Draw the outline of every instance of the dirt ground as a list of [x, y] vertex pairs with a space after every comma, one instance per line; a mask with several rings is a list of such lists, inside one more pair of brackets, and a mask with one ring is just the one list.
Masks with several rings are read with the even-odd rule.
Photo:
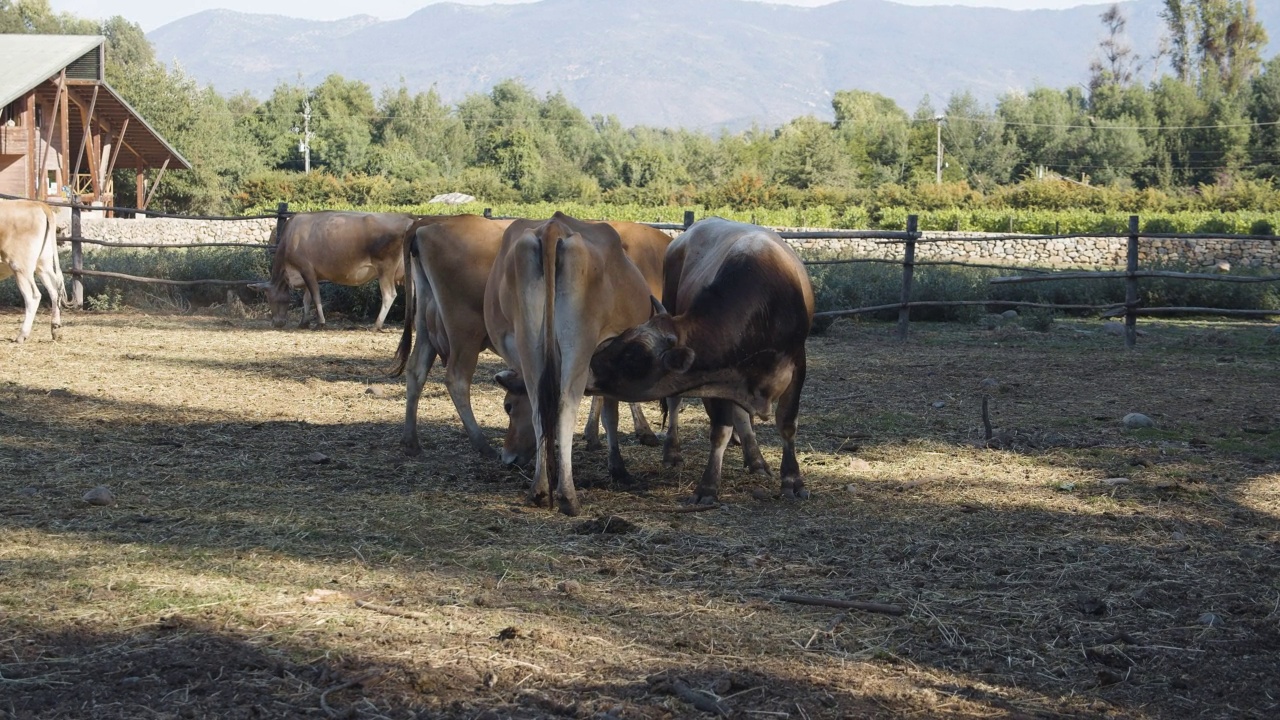
[[[1280, 710], [1280, 351], [1267, 324], [1149, 322], [1133, 353], [1095, 321], [1059, 322], [1045, 334], [1020, 328], [917, 324], [904, 345], [883, 324], [840, 322], [809, 343], [810, 367], [798, 437], [801, 465], [814, 497], [801, 503], [776, 499], [776, 480], [747, 475], [733, 455], [720, 508], [694, 513], [687, 504], [706, 453], [705, 418], [696, 403], [684, 407], [685, 466], [664, 469], [659, 452], [628, 439], [623, 451], [636, 483], [611, 485], [602, 454], [575, 449], [575, 477], [585, 484], [584, 517], [572, 518], [524, 504], [525, 476], [473, 455], [435, 369], [420, 408], [424, 455], [407, 459], [397, 447], [404, 413], [402, 381], [385, 376], [398, 336], [348, 324], [322, 332], [276, 330], [253, 309], [192, 315], [72, 313], [58, 344], [39, 323], [27, 345], [0, 343], [0, 718], [676, 718], [1275, 718]], [[495, 356], [485, 355], [475, 392], [476, 411], [494, 439], [503, 425]], [[878, 605], [848, 609], [789, 602], [791, 595]], [[781, 454], [777, 432], [765, 426], [760, 439], [775, 468]], [[1120, 419], [1133, 411], [1153, 418], [1154, 429], [1125, 430]], [[115, 502], [97, 507], [82, 498], [98, 485], [110, 489]], [[993, 428], [986, 441], [981, 406], [985, 394]], [[0, 327], [16, 329], [18, 314], [5, 312]]]

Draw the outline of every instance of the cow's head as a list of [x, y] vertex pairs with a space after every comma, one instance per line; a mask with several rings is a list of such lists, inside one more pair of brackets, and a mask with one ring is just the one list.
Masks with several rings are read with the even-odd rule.
[[270, 281], [249, 284], [248, 287], [252, 290], [264, 293], [272, 314], [272, 326], [278, 329], [282, 328], [286, 325], [287, 316], [292, 300], [291, 290], [286, 286], [282, 287]]
[[522, 467], [529, 465], [534, 459], [536, 452], [536, 438], [533, 424], [532, 405], [525, 385], [519, 371], [509, 369], [498, 373], [494, 380], [505, 389], [504, 408], [508, 416], [508, 427], [504, 437], [501, 457], [503, 464]]
[[676, 325], [671, 315], [660, 311], [644, 323], [600, 344], [593, 355], [590, 365], [592, 379], [589, 386], [592, 391], [633, 402], [664, 396], [669, 393], [664, 388], [672, 385], [672, 376], [688, 373], [695, 359], [694, 351], [680, 342]]

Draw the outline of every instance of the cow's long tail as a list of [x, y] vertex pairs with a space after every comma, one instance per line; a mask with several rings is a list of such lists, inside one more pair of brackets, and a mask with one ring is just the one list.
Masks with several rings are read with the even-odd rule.
[[541, 261], [543, 273], [545, 299], [544, 314], [544, 363], [537, 385], [539, 416], [543, 430], [542, 439], [548, 476], [553, 476], [557, 469], [556, 434], [560, 417], [561, 373], [561, 354], [555, 327], [555, 305], [558, 253], [564, 227], [553, 221], [541, 239]]
[[53, 273], [58, 295], [57, 299], [51, 298], [51, 302], [57, 302], [64, 308], [72, 308], [73, 304], [70, 300], [66, 289], [64, 277], [60, 265], [57, 246], [57, 237], [56, 218], [51, 209], [46, 206], [45, 211], [46, 224], [45, 243], [52, 246], [52, 257]]
[[390, 374], [394, 377], [398, 377], [404, 372], [411, 352], [416, 311], [415, 282], [414, 278], [416, 270], [412, 263], [416, 263], [415, 252], [417, 227], [413, 224], [404, 238], [402, 252], [403, 256], [405, 300], [404, 315], [404, 325], [400, 341], [395, 354], [396, 364]]

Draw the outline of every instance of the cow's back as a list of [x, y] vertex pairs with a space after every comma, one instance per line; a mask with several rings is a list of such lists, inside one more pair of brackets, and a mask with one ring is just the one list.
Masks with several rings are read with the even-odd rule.
[[[814, 297], [807, 271], [798, 255], [777, 233], [762, 227], [715, 218], [709, 218], [693, 226], [668, 246], [664, 275], [672, 281], [669, 288], [674, 293], [668, 310], [678, 314], [689, 312], [698, 301], [705, 312], [714, 312], [743, 299], [764, 293], [798, 298], [805, 313], [811, 316], [814, 310]], [[786, 303], [783, 307], [794, 308], [796, 303]]]
[[49, 228], [54, 226], [55, 218], [50, 207], [40, 202], [24, 200], [2, 200], [0, 204], [0, 263], [5, 266], [0, 272], [4, 272], [6, 277], [10, 274], [9, 265], [16, 263], [23, 265], [31, 264], [38, 255]]

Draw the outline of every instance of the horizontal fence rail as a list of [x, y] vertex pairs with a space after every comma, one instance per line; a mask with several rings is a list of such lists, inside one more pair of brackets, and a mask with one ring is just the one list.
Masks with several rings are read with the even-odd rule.
[[[1139, 301], [1139, 280], [1149, 278], [1236, 283], [1267, 283], [1280, 281], [1280, 275], [1250, 276], [1143, 269], [1137, 267], [1141, 240], [1233, 240], [1278, 243], [1280, 236], [1264, 235], [1139, 233], [1138, 215], [1130, 216], [1128, 233], [1081, 233], [1042, 235], [1003, 233], [961, 239], [926, 237], [918, 229], [918, 216], [909, 214], [905, 230], [777, 230], [785, 240], [859, 239], [886, 245], [903, 245], [900, 259], [859, 257], [805, 260], [807, 266], [871, 263], [900, 265], [903, 270], [899, 302], [815, 313], [816, 319], [830, 319], [898, 310], [897, 336], [907, 338], [911, 309], [958, 307], [1012, 307], [1099, 313], [1102, 318], [1124, 317], [1126, 348], [1136, 344], [1136, 319], [1142, 315], [1198, 314], [1243, 317], [1280, 316], [1280, 310], [1197, 307], [1142, 307]], [[990, 299], [921, 301], [912, 299], [915, 267], [954, 266], [1017, 272], [1023, 275], [994, 277], [988, 281], [991, 286], [1025, 283], [1076, 280], [1124, 280], [1126, 297], [1123, 303], [1095, 304], [1072, 304]], [[1053, 270], [997, 264], [947, 260], [916, 260], [917, 246], [959, 242], [988, 243], [1016, 240], [1043, 241], [1086, 239], [1126, 239], [1126, 268], [1120, 271]], [[226, 247], [273, 253], [276, 244], [235, 242], [173, 243], [122, 242], [84, 238], [81, 232], [81, 215], [84, 210], [129, 213], [148, 217], [203, 221], [276, 220], [275, 238], [292, 215], [287, 203], [279, 203], [276, 214], [245, 216], [193, 216], [109, 206], [87, 206], [74, 202], [49, 201], [48, 205], [71, 208], [71, 237], [60, 241], [72, 244], [72, 302], [83, 307], [83, 276], [180, 287], [200, 286], [243, 287], [262, 280], [229, 280], [215, 279], [171, 280], [83, 268], [83, 244], [114, 248], [180, 249]], [[694, 212], [685, 210], [682, 223], [645, 223], [665, 231], [684, 231], [695, 221]], [[484, 217], [493, 218], [491, 211], [485, 208]], [[0, 198], [21, 199], [13, 196], [0, 194]]]

